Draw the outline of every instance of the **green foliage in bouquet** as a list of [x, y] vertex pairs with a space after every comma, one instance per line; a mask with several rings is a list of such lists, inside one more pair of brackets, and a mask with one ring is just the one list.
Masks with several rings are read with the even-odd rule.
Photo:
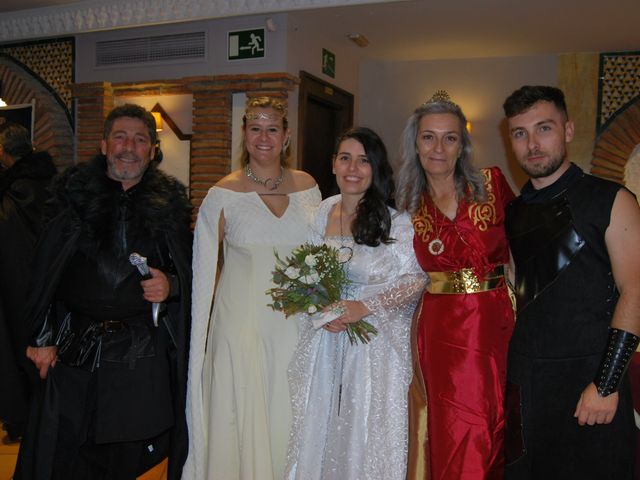
[[[314, 245], [307, 243], [293, 250], [291, 256], [281, 259], [277, 252], [274, 252], [276, 259], [275, 269], [272, 273], [275, 286], [267, 291], [273, 301], [269, 306], [274, 310], [283, 312], [287, 317], [294, 314], [301, 313], [312, 315], [321, 311], [324, 307], [340, 301], [343, 293], [350, 283], [343, 264], [339, 258], [339, 253], [336, 248], [325, 245]], [[374, 326], [363, 320], [347, 324], [347, 333], [352, 344], [358, 341], [366, 344], [370, 339], [370, 335], [375, 335], [377, 331]]]
[[267, 291], [271, 296], [274, 302], [270, 305], [274, 310], [281, 311], [287, 316], [302, 312], [312, 314], [341, 299], [342, 290], [348, 286], [350, 282], [344, 269], [338, 258], [338, 253], [335, 248], [324, 245], [318, 245], [304, 244], [292, 251], [292, 255], [282, 260], [275, 251], [276, 265], [273, 273], [273, 282], [278, 286]]

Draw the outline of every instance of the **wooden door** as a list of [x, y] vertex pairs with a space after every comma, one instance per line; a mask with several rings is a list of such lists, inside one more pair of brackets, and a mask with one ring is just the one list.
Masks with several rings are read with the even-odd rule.
[[348, 128], [352, 126], [354, 98], [352, 94], [326, 82], [301, 70], [300, 75], [298, 125], [297, 153], [300, 167], [315, 178], [320, 188], [323, 198], [338, 193], [332, 170], [332, 158], [336, 138]]

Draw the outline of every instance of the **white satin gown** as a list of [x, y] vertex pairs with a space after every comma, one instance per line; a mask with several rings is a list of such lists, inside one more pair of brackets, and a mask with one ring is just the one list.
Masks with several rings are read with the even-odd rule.
[[[266, 305], [272, 301], [265, 291], [273, 286], [271, 274], [275, 264], [274, 249], [283, 258], [308, 239], [310, 223], [320, 201], [320, 193], [317, 187], [289, 195], [289, 205], [282, 217], [275, 216], [255, 192], [243, 193], [213, 186], [200, 208], [194, 237], [192, 324], [187, 396], [187, 419], [189, 431], [189, 453], [181, 478], [191, 480], [281, 480], [284, 475], [287, 447], [291, 421], [291, 408], [287, 378], [287, 368], [297, 343], [298, 326], [294, 318], [287, 319]], [[215, 299], [212, 306], [217, 265], [219, 237], [218, 226], [221, 211], [225, 219], [223, 253], [224, 262], [215, 291]]]

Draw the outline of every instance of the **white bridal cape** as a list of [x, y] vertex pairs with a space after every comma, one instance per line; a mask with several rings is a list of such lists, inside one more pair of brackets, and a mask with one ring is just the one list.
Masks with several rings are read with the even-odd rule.
[[412, 245], [413, 229], [409, 216], [390, 210], [393, 218], [391, 236], [396, 239], [395, 243], [373, 247], [354, 244], [351, 238], [323, 237], [330, 209], [341, 199], [339, 195], [326, 199], [321, 205], [313, 225], [312, 243], [336, 246], [347, 245], [353, 248], [354, 255], [347, 264], [348, 275], [352, 283], [345, 298], [360, 300], [374, 313], [364, 318], [379, 330], [368, 344], [351, 345], [345, 332], [337, 334], [314, 328], [306, 316], [297, 317], [301, 323], [300, 340], [288, 370], [294, 416], [288, 455], [286, 480], [404, 480], [406, 470], [408, 417], [407, 394], [412, 372], [410, 345], [410, 325], [413, 311], [427, 281], [415, 258]]
[[[291, 409], [287, 379], [287, 367], [297, 342], [298, 328], [296, 320], [274, 311], [266, 305], [272, 301], [265, 291], [272, 287], [271, 274], [275, 264], [274, 248], [282, 258], [308, 239], [308, 226], [320, 200], [318, 187], [289, 194], [289, 205], [282, 217], [276, 217], [255, 192], [243, 193], [213, 186], [200, 207], [194, 237], [192, 323], [186, 410], [189, 433], [189, 451], [182, 478], [187, 480], [279, 480], [283, 479], [291, 417]], [[218, 226], [221, 212], [224, 212], [225, 224], [223, 251], [224, 262], [215, 291], [215, 300], [211, 310], [217, 268], [219, 237]]]

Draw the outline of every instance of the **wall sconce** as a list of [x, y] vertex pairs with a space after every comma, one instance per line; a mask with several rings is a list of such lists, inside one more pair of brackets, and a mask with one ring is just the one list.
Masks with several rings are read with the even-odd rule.
[[466, 123], [466, 128], [469, 134], [470, 133], [471, 133], [472, 128], [471, 123], [472, 122], [468, 121]]
[[150, 110], [152, 114], [156, 120], [157, 131], [161, 131], [165, 122], [168, 127], [177, 137], [181, 141], [190, 141], [192, 137], [192, 134], [183, 133], [181, 129], [177, 126], [173, 120], [168, 114], [162, 107], [159, 103], [156, 103], [154, 107]]
[[2, 81], [0, 81], [0, 107], [4, 107], [8, 106], [6, 102], [3, 101], [1, 97], [2, 97]]
[[151, 113], [155, 120], [156, 124], [156, 131], [159, 132], [163, 130], [163, 125], [162, 116], [160, 112], [152, 111]]

